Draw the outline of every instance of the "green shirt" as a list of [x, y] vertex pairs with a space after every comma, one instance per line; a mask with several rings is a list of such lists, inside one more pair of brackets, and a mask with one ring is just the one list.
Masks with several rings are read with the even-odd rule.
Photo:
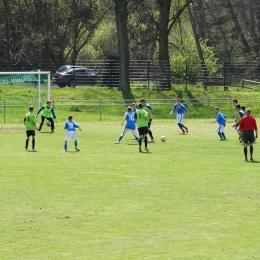
[[35, 126], [34, 123], [36, 122], [36, 118], [34, 114], [29, 112], [28, 112], [25, 117], [24, 120], [26, 128], [26, 131], [31, 130], [35, 131], [33, 130], [35, 130]]
[[152, 110], [152, 108], [149, 104], [145, 104], [147, 105], [142, 108], [147, 112], [148, 120], [149, 119], [152, 119], [153, 118], [153, 114], [152, 113], [148, 113], [148, 112]]
[[143, 127], [148, 127], [147, 114], [147, 112], [145, 110], [141, 109], [140, 110], [136, 110], [137, 124], [138, 128]]

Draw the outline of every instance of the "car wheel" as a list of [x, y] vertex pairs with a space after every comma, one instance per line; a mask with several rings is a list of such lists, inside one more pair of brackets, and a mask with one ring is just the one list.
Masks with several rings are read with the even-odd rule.
[[62, 88], [66, 87], [66, 85], [64, 84], [58, 84], [59, 87]]
[[71, 87], [75, 88], [77, 85], [77, 83], [75, 79], [71, 79], [68, 84], [69, 87]]

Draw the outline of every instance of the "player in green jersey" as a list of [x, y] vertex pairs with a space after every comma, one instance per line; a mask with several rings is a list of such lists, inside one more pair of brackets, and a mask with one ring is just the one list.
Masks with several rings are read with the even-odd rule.
[[153, 112], [154, 112], [151, 106], [147, 103], [145, 99], [144, 98], [140, 100], [140, 103], [142, 103], [144, 109], [147, 113], [148, 121], [148, 133], [151, 139], [151, 142], [154, 142], [154, 138], [151, 130], [151, 126], [153, 118]]
[[30, 136], [32, 136], [32, 151], [36, 152], [35, 145], [35, 129], [39, 130], [38, 129], [36, 125], [36, 118], [33, 112], [34, 111], [34, 107], [32, 106], [29, 107], [29, 112], [25, 115], [24, 120], [24, 124], [26, 128], [26, 133], [27, 137], [25, 146], [25, 150], [28, 151], [28, 147]]
[[144, 110], [143, 109], [143, 105], [140, 103], [138, 107], [138, 110], [136, 110], [135, 117], [137, 121], [137, 125], [139, 134], [139, 152], [142, 152], [141, 145], [142, 147], [142, 141], [144, 138], [145, 148], [145, 149], [148, 153], [149, 151], [147, 147], [148, 142], [147, 138], [148, 130], [148, 116], [146, 111]]

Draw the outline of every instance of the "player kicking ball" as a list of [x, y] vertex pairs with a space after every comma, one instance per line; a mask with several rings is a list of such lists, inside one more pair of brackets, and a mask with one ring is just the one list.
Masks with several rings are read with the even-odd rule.
[[81, 129], [79, 125], [74, 121], [72, 115], [70, 115], [69, 114], [68, 119], [65, 123], [64, 129], [67, 130], [67, 134], [65, 138], [64, 145], [64, 151], [67, 152], [67, 143], [72, 137], [74, 141], [75, 150], [77, 151], [81, 151], [80, 150], [77, 146], [78, 146], [76, 134], [76, 128], [78, 128], [81, 132]]

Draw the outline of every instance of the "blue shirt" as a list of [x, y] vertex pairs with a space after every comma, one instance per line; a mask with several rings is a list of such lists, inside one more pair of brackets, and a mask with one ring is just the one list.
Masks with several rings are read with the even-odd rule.
[[135, 117], [135, 112], [134, 114], [131, 110], [131, 112], [126, 112], [125, 115], [126, 123], [125, 128], [130, 129], [131, 129], [135, 130], [136, 128]]
[[223, 125], [225, 126], [226, 124], [226, 119], [225, 121], [226, 115], [223, 114], [219, 112], [217, 112], [216, 115], [216, 117], [217, 115], [216, 120], [218, 124]]
[[64, 128], [65, 130], [70, 131], [76, 131], [76, 128], [79, 128], [79, 126], [76, 122], [72, 120], [67, 120], [69, 121], [66, 121]]
[[182, 114], [186, 112], [187, 111], [186, 107], [182, 104], [176, 104], [178, 103], [174, 104], [173, 109], [172, 107], [172, 111], [173, 113], [176, 109], [178, 114]]

